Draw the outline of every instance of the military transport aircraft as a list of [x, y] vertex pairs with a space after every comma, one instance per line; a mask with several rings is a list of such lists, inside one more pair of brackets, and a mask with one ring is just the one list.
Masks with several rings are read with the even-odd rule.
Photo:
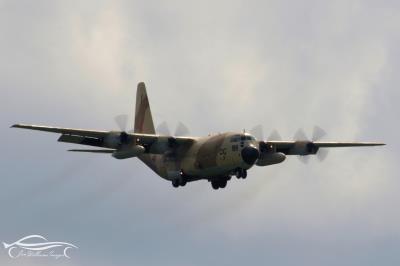
[[173, 187], [184, 186], [188, 182], [204, 179], [210, 181], [214, 189], [225, 188], [232, 176], [239, 178], [246, 178], [248, 169], [254, 166], [266, 166], [283, 162], [287, 155], [295, 155], [304, 156], [318, 154], [323, 155], [322, 149], [334, 147], [369, 146], [385, 145], [383, 143], [361, 142], [326, 142], [306, 140], [303, 133], [294, 141], [270, 140], [258, 140], [251, 134], [244, 132], [229, 132], [201, 137], [175, 136], [168, 134], [157, 134], [155, 130], [145, 85], [142, 81], [137, 88], [134, 128], [134, 132], [118, 131], [102, 131], [18, 124], [11, 127], [53, 132], [62, 134], [57, 141], [99, 147], [104, 149], [73, 149], [69, 151], [110, 154], [117, 159], [124, 159], [137, 157], [161, 177], [172, 182]]

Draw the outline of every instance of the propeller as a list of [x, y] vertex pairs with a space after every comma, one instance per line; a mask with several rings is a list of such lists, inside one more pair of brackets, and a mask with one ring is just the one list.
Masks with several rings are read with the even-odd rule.
[[298, 158], [303, 164], [307, 164], [309, 161], [309, 157], [307, 156], [298, 156]]
[[[313, 132], [311, 141], [314, 142], [319, 140], [323, 138], [327, 133], [321, 128], [317, 126], [313, 127]], [[304, 130], [300, 128], [295, 134], [293, 138], [297, 141], [309, 141], [309, 140], [304, 132]], [[316, 154], [319, 161], [323, 161], [327, 157], [328, 153], [328, 149], [318, 149], [317, 154]], [[303, 163], [308, 163], [310, 157], [306, 156], [300, 156], [302, 155], [298, 156], [299, 160]]]
[[118, 128], [122, 131], [126, 131], [128, 120], [128, 115], [124, 114], [121, 114], [116, 116], [115, 115], [114, 120], [118, 126]]
[[264, 141], [264, 137], [263, 128], [261, 125], [257, 125], [250, 130], [250, 132], [255, 138], [259, 140], [259, 145], [260, 157], [263, 152], [270, 151], [271, 149], [272, 148], [268, 145], [267, 144], [268, 141], [272, 141], [273, 140], [278, 141], [282, 139], [280, 135], [277, 130], [273, 130], [267, 139], [267, 141]]
[[118, 126], [119, 130], [126, 133], [134, 133], [134, 129], [131, 129], [127, 130], [128, 126], [129, 115], [125, 114], [121, 114], [114, 117], [114, 120]]
[[[258, 140], [264, 140], [264, 136], [263, 127], [260, 125], [255, 125], [250, 131], [251, 134]], [[275, 128], [270, 134], [267, 139], [268, 140], [275, 140], [277, 141], [282, 140], [282, 139], [279, 133]]]
[[[297, 141], [307, 141], [308, 139], [303, 129], [301, 128], [297, 130], [294, 136], [294, 139]], [[309, 162], [309, 158], [308, 156], [304, 156], [300, 155], [296, 157], [304, 164], [306, 164]]]
[[169, 127], [166, 121], [163, 122], [157, 126], [156, 131], [156, 133], [162, 135], [169, 136], [171, 135]]
[[[181, 122], [179, 122], [175, 130], [174, 135], [175, 136], [187, 136], [191, 133], [190, 132], [186, 125], [185, 125]], [[163, 122], [157, 126], [156, 131], [159, 134], [167, 136], [171, 136], [171, 133], [167, 122], [165, 121]]]
[[261, 125], [257, 125], [250, 130], [250, 134], [254, 136], [257, 140], [262, 140], [264, 139], [263, 128]]
[[314, 126], [312, 138], [312, 141], [317, 141], [323, 138], [327, 133], [321, 128], [317, 126]]
[[[121, 114], [114, 117], [114, 120], [118, 126], [118, 127], [122, 132], [126, 132], [129, 116], [125, 114]], [[176, 128], [174, 135], [177, 136], [187, 136], [191, 133], [190, 132], [186, 125], [185, 125], [181, 122], [179, 122]], [[156, 131], [158, 133], [162, 135], [170, 136], [171, 134], [169, 127], [166, 121], [163, 122], [157, 126]], [[128, 132], [133, 132], [133, 130], [129, 130]]]
[[188, 128], [181, 122], [179, 122], [175, 131], [174, 135], [177, 136], [188, 136], [190, 133]]
[[268, 138], [268, 140], [274, 140], [278, 141], [282, 140], [282, 138], [279, 133], [275, 128], [271, 133]]
[[[321, 139], [328, 134], [321, 128], [317, 126], [315, 126], [313, 130], [313, 134], [312, 141], [317, 141]], [[325, 160], [328, 154], [328, 149], [322, 149], [324, 148], [320, 149], [319, 149], [317, 153], [317, 157], [321, 162]]]
[[317, 153], [317, 157], [321, 162], [325, 160], [328, 154], [328, 150], [326, 149], [322, 149], [324, 148], [320, 149], [319, 149]]
[[294, 139], [297, 141], [307, 141], [308, 139], [303, 129], [301, 128], [297, 130], [294, 136]]
[[[129, 115], [125, 114], [121, 114], [114, 117], [114, 120], [118, 126], [121, 132], [119, 133], [118, 140], [121, 144], [125, 144], [128, 143], [129, 139], [129, 134], [127, 133], [134, 133], [134, 129], [127, 130], [128, 127]], [[110, 141], [116, 141], [111, 139], [113, 138], [111, 137], [110, 137]]]

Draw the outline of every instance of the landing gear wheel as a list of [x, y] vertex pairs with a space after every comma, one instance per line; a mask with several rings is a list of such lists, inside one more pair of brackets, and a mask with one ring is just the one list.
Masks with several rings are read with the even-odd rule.
[[247, 171], [245, 170], [244, 169], [242, 173], [242, 177], [244, 180], [247, 176]]
[[242, 171], [243, 173], [242, 169], [238, 169], [236, 173], [237, 180], [238, 178], [239, 180], [242, 176]]
[[180, 186], [185, 186], [187, 182], [187, 181], [183, 179], [184, 180], [180, 180], [179, 183]]
[[238, 169], [236, 175], [238, 179], [242, 178], [245, 179], [247, 176], [247, 171], [243, 169]]
[[172, 183], [173, 187], [177, 188], [178, 186], [179, 188], [179, 180], [175, 179], [171, 181], [173, 182]]
[[227, 180], [225, 178], [224, 180], [220, 180], [219, 185], [220, 188], [225, 188], [227, 184]]
[[217, 181], [211, 181], [212, 188], [216, 190], [219, 189], [220, 185], [219, 187], [219, 182]]

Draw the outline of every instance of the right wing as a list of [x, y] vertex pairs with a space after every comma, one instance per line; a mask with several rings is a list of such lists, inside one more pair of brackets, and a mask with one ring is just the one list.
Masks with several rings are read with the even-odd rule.
[[371, 142], [325, 142], [315, 141], [317, 142], [313, 142], [313, 144], [320, 148], [340, 147], [353, 147], [372, 146], [380, 146], [387, 145], [383, 143]]
[[385, 145], [384, 143], [370, 142], [328, 142], [314, 141], [316, 142], [308, 141], [260, 141], [260, 148], [267, 152], [271, 152], [270, 151], [283, 153], [286, 155], [306, 155], [313, 154], [317, 153], [318, 149], [321, 148], [347, 147], [380, 146]]
[[67, 151], [75, 152], [79, 152], [96, 153], [112, 153], [116, 151], [113, 149], [71, 149]]

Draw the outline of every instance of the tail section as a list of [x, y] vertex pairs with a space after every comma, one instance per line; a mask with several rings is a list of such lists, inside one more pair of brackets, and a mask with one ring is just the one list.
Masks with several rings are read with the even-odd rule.
[[140, 82], [137, 87], [136, 104], [135, 113], [135, 117], [134, 132], [136, 133], [155, 134], [155, 130], [154, 126], [151, 112], [148, 98], [145, 85], [143, 82]]
[[[143, 82], [140, 82], [137, 87], [137, 89], [135, 115], [134, 132], [137, 133], [151, 134], [155, 134], [155, 130], [154, 126], [151, 112], [148, 98], [145, 85]], [[161, 176], [163, 175], [161, 170], [162, 166], [161, 160], [162, 162], [162, 155], [158, 155], [142, 154], [137, 157], [156, 173]]]

